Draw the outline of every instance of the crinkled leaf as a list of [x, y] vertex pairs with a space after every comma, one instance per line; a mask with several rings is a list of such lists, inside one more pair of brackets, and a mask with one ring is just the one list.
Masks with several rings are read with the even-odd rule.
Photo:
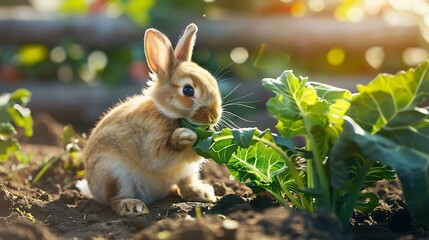
[[[380, 134], [373, 135], [367, 132], [349, 117], [345, 117], [345, 121], [344, 130], [332, 150], [331, 161], [331, 175], [332, 173], [331, 183], [334, 187], [338, 185], [338, 181], [344, 177], [342, 171], [346, 169], [347, 164], [353, 159], [356, 154], [360, 154], [367, 159], [371, 159], [390, 166], [397, 172], [402, 184], [405, 199], [416, 219], [426, 226], [429, 226], [429, 208], [426, 207], [429, 200], [429, 155], [425, 146], [419, 145], [413, 146], [412, 143], [404, 144], [396, 139], [390, 139]], [[421, 135], [420, 129], [423, 132], [428, 131], [429, 124], [425, 124], [419, 129], [410, 127], [408, 131], [400, 133], [409, 136], [404, 139], [414, 135]], [[409, 126], [415, 126], [420, 124], [414, 124]]]
[[304, 120], [304, 116], [312, 120], [311, 125], [325, 125], [326, 120], [325, 120], [324, 115], [328, 109], [328, 105], [320, 101], [314, 88], [307, 83], [307, 78], [299, 77], [295, 77], [292, 71], [284, 71], [278, 79], [263, 79], [262, 82], [263, 86], [277, 95], [267, 102], [268, 109], [278, 120], [277, 128], [284, 137], [291, 137], [299, 134], [303, 134], [307, 131]]
[[395, 116], [385, 127], [380, 130], [377, 134], [383, 136], [388, 139], [406, 147], [418, 149], [425, 154], [429, 154], [429, 149], [428, 145], [429, 141], [429, 114], [428, 110], [421, 108], [415, 107], [417, 108], [402, 111]]
[[383, 180], [392, 180], [396, 178], [396, 173], [390, 166], [386, 165], [382, 165], [378, 162], [374, 162], [372, 167], [369, 170], [364, 180], [363, 187], [361, 188], [366, 188], [371, 186], [378, 181]]
[[353, 100], [347, 114], [353, 119], [365, 130], [373, 134], [377, 132], [390, 123], [393, 118], [400, 113], [409, 109], [413, 109], [429, 97], [429, 60], [420, 64], [416, 69], [411, 69], [405, 72], [403, 71], [395, 75], [385, 74], [380, 74], [371, 82], [367, 86], [358, 85], [359, 94]]
[[245, 181], [248, 179], [259, 182], [269, 183], [273, 182], [273, 174], [279, 174], [278, 170], [282, 169], [285, 170], [285, 162], [283, 158], [276, 152], [272, 149], [259, 142], [246, 148], [238, 148], [226, 165], [230, 171], [231, 174], [237, 179], [241, 181]]
[[370, 192], [366, 192], [359, 195], [355, 208], [361, 211], [365, 214], [371, 213], [378, 204], [379, 202], [378, 196], [375, 194]]
[[330, 142], [334, 141], [342, 130], [342, 117], [347, 110], [352, 96], [348, 90], [337, 88], [326, 84], [311, 82], [307, 82], [307, 78], [295, 77], [291, 71], [285, 71], [278, 79], [264, 79], [263, 82], [264, 87], [274, 92], [276, 96], [272, 98], [266, 103], [269, 110], [278, 120], [277, 128], [282, 135], [286, 137], [291, 137], [300, 134], [313, 134], [317, 141], [318, 146], [321, 150], [321, 154], [327, 154]]
[[[294, 145], [291, 140], [272, 134], [269, 130], [261, 131], [255, 128], [233, 129], [223, 129], [219, 132], [214, 132], [198, 129], [198, 126], [191, 125], [181, 121], [181, 126], [189, 128], [194, 131], [201, 131], [198, 135], [198, 140], [194, 147], [195, 151], [200, 155], [207, 158], [211, 158], [215, 161], [226, 166], [231, 174], [238, 180], [243, 182], [247, 182], [248, 186], [257, 192], [263, 189], [271, 193], [279, 201], [286, 205], [282, 191], [294, 185], [286, 165], [285, 159], [282, 158], [279, 153], [264, 143], [270, 143], [275, 145], [287, 152], [294, 153]], [[279, 184], [279, 182], [284, 182], [283, 189]]]

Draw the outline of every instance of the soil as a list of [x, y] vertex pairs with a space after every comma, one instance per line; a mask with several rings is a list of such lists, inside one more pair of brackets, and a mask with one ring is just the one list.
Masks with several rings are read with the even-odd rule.
[[[37, 115], [35, 119], [35, 137], [25, 142], [22, 147], [24, 153], [30, 154], [31, 159], [27, 164], [14, 159], [0, 164], [0, 239], [178, 239], [182, 240], [199, 239], [207, 240], [236, 239], [420, 239], [429, 239], [429, 234], [412, 221], [412, 217], [404, 201], [399, 181], [381, 182], [366, 190], [376, 193], [382, 199], [373, 213], [366, 214], [356, 211], [346, 231], [341, 231], [338, 221], [330, 214], [311, 214], [281, 207], [267, 194], [256, 195], [244, 185], [233, 180], [224, 167], [212, 162], [205, 165], [202, 171], [202, 178], [214, 186], [219, 202], [213, 203], [185, 202], [178, 198], [170, 197], [159, 201], [149, 206], [150, 214], [136, 217], [120, 217], [107, 207], [83, 196], [75, 186], [76, 181], [81, 178], [79, 173], [83, 168], [82, 163], [74, 163], [69, 155], [62, 154], [61, 139], [62, 126], [54, 121], [47, 115]], [[36, 184], [32, 183], [38, 173], [49, 162], [55, 162]]]

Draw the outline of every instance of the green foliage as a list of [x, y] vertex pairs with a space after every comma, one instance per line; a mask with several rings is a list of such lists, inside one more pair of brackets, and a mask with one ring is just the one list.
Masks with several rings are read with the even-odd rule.
[[85, 145], [85, 139], [78, 134], [71, 125], [66, 125], [63, 130], [62, 140], [64, 151], [59, 155], [51, 158], [44, 162], [37, 174], [33, 179], [32, 182], [33, 185], [37, 184], [42, 178], [48, 170], [56, 164], [65, 159], [69, 159], [71, 161], [63, 161], [63, 168], [67, 170], [68, 169], [72, 169], [73, 172], [76, 171], [76, 176], [83, 176], [84, 173], [82, 169], [81, 159], [82, 149], [83, 145]]
[[[113, 5], [116, 10], [117, 11], [125, 13], [133, 22], [139, 25], [144, 26], [149, 23], [149, 10], [153, 7], [156, 2], [155, 0], [147, 0], [143, 1], [137, 0], [108, 0], [106, 5]], [[90, 13], [91, 10], [95, 10], [91, 8], [100, 8], [103, 6], [99, 6], [88, 1], [82, 0], [64, 0], [62, 4], [59, 9], [59, 12], [65, 15], [84, 15]]]
[[11, 93], [4, 93], [0, 94], [0, 161], [5, 161], [13, 154], [17, 153], [20, 149], [20, 145], [17, 139], [17, 131], [15, 126], [23, 129], [24, 136], [31, 137], [33, 133], [32, 127], [33, 121], [31, 116], [31, 112], [26, 106], [30, 100], [31, 94], [28, 90], [23, 89], [19, 89]]
[[416, 68], [394, 75], [381, 74], [367, 86], [358, 86], [359, 94], [354, 98], [345, 118], [345, 128], [332, 152], [331, 168], [333, 173], [332, 184], [336, 187], [343, 187], [347, 178], [343, 171], [356, 162], [357, 156], [365, 161], [374, 160], [392, 167], [397, 173], [401, 181], [406, 201], [416, 219], [429, 227], [429, 210], [427, 206], [429, 199], [429, 150], [427, 146], [429, 139], [429, 114], [426, 100], [429, 96], [429, 64], [427, 60]]
[[[268, 109], [278, 120], [277, 128], [282, 136], [277, 136], [268, 130], [262, 131], [253, 128], [245, 129], [224, 129], [218, 133], [205, 130], [201, 127], [190, 125], [183, 121], [182, 126], [195, 130], [199, 139], [194, 147], [197, 153], [225, 165], [237, 180], [245, 182], [256, 191], [263, 189], [273, 194], [280, 203], [287, 207], [290, 203], [297, 208], [313, 211], [332, 211], [346, 227], [355, 208], [365, 212], [371, 212], [378, 203], [378, 198], [375, 194], [361, 191], [381, 179], [394, 180], [396, 172], [401, 181], [406, 201], [417, 220], [425, 226], [429, 226], [429, 213], [426, 206], [429, 199], [429, 151], [427, 147], [429, 135], [429, 112], [425, 102], [429, 94], [429, 60], [414, 69], [394, 75], [381, 74], [366, 86], [358, 86], [359, 93], [353, 95], [348, 91], [320, 83], [308, 82], [306, 78], [295, 77], [291, 71], [285, 71], [278, 79], [263, 79], [263, 86], [277, 94], [267, 102]], [[304, 149], [296, 149], [288, 138], [304, 134], [307, 143]]]

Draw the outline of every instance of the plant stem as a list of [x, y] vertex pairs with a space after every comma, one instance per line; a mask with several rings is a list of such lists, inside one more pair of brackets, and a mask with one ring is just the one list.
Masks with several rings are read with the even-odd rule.
[[[292, 203], [295, 206], [299, 209], [304, 210], [304, 208], [303, 206], [291, 193], [284, 185], [280, 184], [280, 186], [282, 189], [284, 193]], [[279, 176], [277, 174], [277, 179], [279, 183], [280, 181]]]
[[[320, 202], [321, 205], [317, 204], [319, 208], [327, 210], [331, 209], [330, 206], [330, 197], [329, 193], [330, 187], [327, 177], [324, 170], [323, 160], [324, 160], [317, 145], [315, 138], [311, 131], [312, 127], [311, 123], [307, 117], [303, 116], [304, 124], [307, 131], [307, 137], [308, 141], [307, 148], [310, 144], [310, 148], [313, 154], [314, 165], [316, 169], [315, 173], [318, 177], [322, 192], [321, 197], [316, 197], [316, 201]], [[314, 170], [313, 172], [308, 172], [308, 176], [314, 174]]]
[[[310, 189], [315, 187], [314, 183], [313, 164], [314, 159], [307, 159], [307, 187]], [[310, 201], [310, 205], [309, 208], [310, 212], [314, 212], [314, 202], [312, 201]]]
[[356, 201], [361, 191], [362, 186], [365, 178], [370, 168], [372, 167], [373, 163], [372, 161], [364, 159], [362, 159], [363, 163], [362, 167], [351, 183], [351, 189], [348, 190], [349, 194], [347, 194], [345, 201], [344, 207], [340, 208], [339, 207], [339, 212], [338, 216], [343, 228], [347, 227], [351, 218]]
[[64, 153], [63, 153], [58, 156], [52, 157], [54, 158], [49, 159], [49, 161], [43, 165], [42, 169], [37, 173], [36, 177], [32, 180], [31, 184], [34, 185], [39, 181], [49, 168], [50, 168], [57, 162], [61, 160], [61, 158], [66, 154]]

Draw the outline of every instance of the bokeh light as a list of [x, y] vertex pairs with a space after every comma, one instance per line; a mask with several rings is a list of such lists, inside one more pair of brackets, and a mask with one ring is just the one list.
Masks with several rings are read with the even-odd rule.
[[71, 58], [75, 60], [78, 60], [82, 58], [84, 53], [83, 49], [80, 45], [76, 44], [74, 44], [68, 49], [68, 53]]
[[122, 15], [123, 14], [123, 10], [118, 4], [114, 3], [111, 3], [107, 5], [106, 10], [106, 16], [110, 18], [116, 18]]
[[323, 10], [325, 7], [325, 2], [322, 0], [309, 0], [308, 3], [308, 7], [314, 12], [319, 12], [323, 11]]
[[233, 49], [230, 54], [230, 57], [235, 63], [240, 64], [245, 63], [247, 60], [249, 56], [249, 54], [247, 50], [245, 48], [241, 47], [237, 47]]
[[347, 20], [351, 21], [352, 22], [358, 22], [362, 21], [365, 15], [364, 11], [361, 8], [357, 7], [351, 7], [347, 12]]
[[335, 47], [335, 48], [330, 49], [327, 55], [327, 60], [330, 65], [336, 66], [340, 65], [344, 62], [345, 58], [345, 51], [344, 49], [339, 47]]
[[95, 85], [96, 83], [96, 73], [95, 69], [91, 67], [88, 64], [84, 64], [80, 66], [78, 73], [80, 78], [81, 78], [87, 83], [91, 85]]
[[94, 51], [90, 53], [88, 57], [88, 63], [89, 67], [94, 69], [98, 71], [99, 70], [101, 70], [105, 68], [108, 62], [108, 59], [105, 53], [101, 51]]
[[67, 56], [65, 50], [61, 47], [58, 46], [58, 47], [53, 48], [50, 53], [50, 59], [51, 61], [56, 63], [60, 63], [64, 61], [66, 61], [65, 60]]
[[305, 14], [307, 10], [307, 6], [303, 3], [302, 2], [298, 2], [292, 5], [290, 12], [291, 10], [291, 15], [294, 17], [303, 17]]
[[30, 0], [30, 2], [34, 8], [35, 9], [40, 12], [52, 12], [58, 9], [61, 5], [63, 1], [42, 0]]
[[382, 47], [380, 46], [375, 46], [366, 50], [365, 54], [365, 58], [368, 64], [375, 69], [376, 69], [380, 68], [384, 61], [385, 57], [385, 53]]
[[408, 48], [403, 52], [402, 57], [403, 60], [406, 65], [411, 66], [415, 66], [421, 62], [425, 60], [429, 59], [429, 53], [426, 49], [413, 47], [414, 48]]
[[46, 46], [37, 44], [32, 44], [28, 45], [25, 45], [20, 48], [19, 53], [19, 60], [22, 64], [27, 65], [33, 65], [42, 61], [47, 58], [48, 54], [48, 49]]
[[74, 77], [73, 70], [70, 66], [66, 65], [62, 65], [58, 70], [57, 75], [58, 79], [63, 82], [70, 82], [72, 81]]

